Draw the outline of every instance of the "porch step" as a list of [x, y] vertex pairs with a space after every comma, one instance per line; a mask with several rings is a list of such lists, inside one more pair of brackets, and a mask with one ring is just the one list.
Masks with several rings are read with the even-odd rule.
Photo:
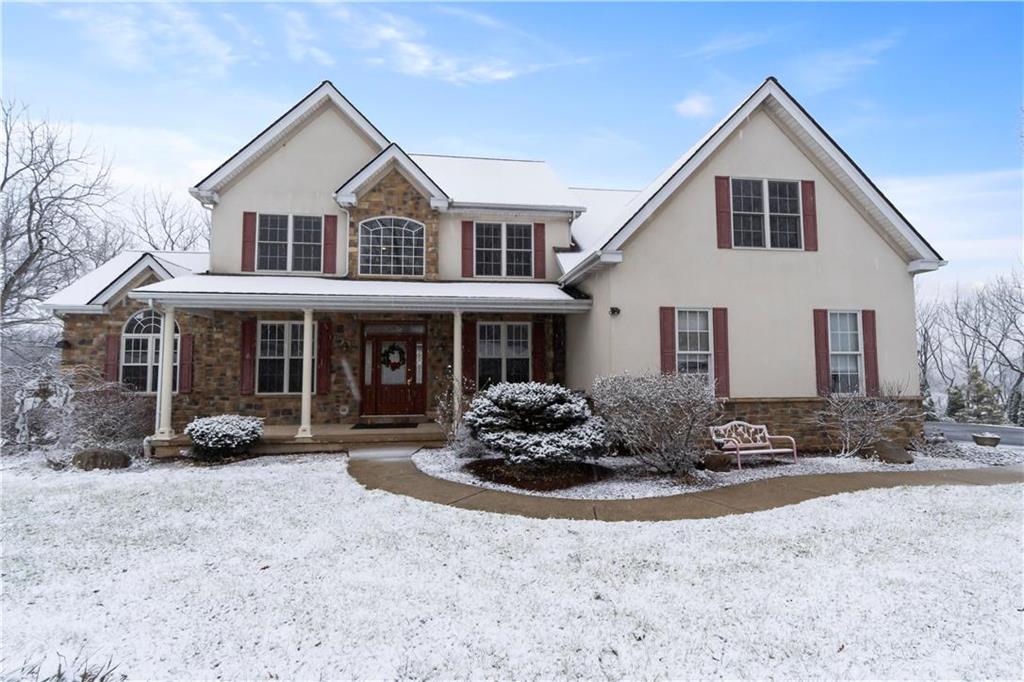
[[[353, 429], [354, 424], [313, 425], [313, 438], [300, 441], [295, 439], [296, 426], [266, 426], [262, 440], [251, 451], [258, 454], [291, 454], [333, 452], [346, 452], [349, 445], [385, 443], [435, 447], [443, 445], [446, 440], [440, 428], [435, 422], [417, 424], [414, 428], [383, 428]], [[163, 458], [179, 456], [182, 450], [190, 446], [190, 440], [181, 434], [170, 441], [153, 442], [153, 458]]]

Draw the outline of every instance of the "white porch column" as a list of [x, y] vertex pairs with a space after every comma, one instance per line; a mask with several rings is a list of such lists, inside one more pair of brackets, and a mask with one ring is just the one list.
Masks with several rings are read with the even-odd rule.
[[304, 309], [303, 314], [303, 342], [302, 375], [301, 416], [300, 425], [295, 438], [312, 438], [311, 422], [313, 363], [313, 350], [314, 336], [313, 309]]
[[460, 310], [455, 310], [453, 314], [453, 357], [452, 361], [453, 379], [453, 388], [452, 392], [453, 400], [453, 423], [457, 424], [461, 419], [462, 405], [462, 382], [463, 370], [462, 345], [463, 325], [462, 314]]
[[173, 385], [174, 349], [175, 310], [172, 305], [165, 308], [161, 325], [160, 362], [158, 378], [158, 427], [155, 436], [159, 439], [171, 439], [175, 435], [172, 426], [172, 407]]

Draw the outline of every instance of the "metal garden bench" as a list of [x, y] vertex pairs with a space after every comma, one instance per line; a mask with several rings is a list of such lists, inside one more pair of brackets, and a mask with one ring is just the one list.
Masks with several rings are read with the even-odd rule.
[[[737, 469], [742, 469], [741, 456], [792, 454], [795, 464], [797, 460], [797, 451], [795, 440], [789, 436], [770, 435], [766, 425], [755, 425], [740, 421], [732, 421], [723, 425], [710, 427], [711, 438], [716, 448], [722, 451], [735, 454], [736, 458]], [[787, 441], [790, 447], [776, 447], [772, 441]]]

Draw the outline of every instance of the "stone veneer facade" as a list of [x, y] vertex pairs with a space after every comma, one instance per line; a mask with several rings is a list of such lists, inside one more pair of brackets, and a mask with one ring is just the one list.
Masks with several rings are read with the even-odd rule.
[[430, 207], [429, 199], [423, 196], [398, 170], [392, 169], [371, 188], [358, 197], [358, 205], [350, 209], [350, 223], [348, 252], [349, 278], [396, 279], [392, 277], [359, 276], [359, 223], [370, 218], [384, 216], [396, 216], [413, 219], [424, 224], [424, 267], [426, 280], [437, 280], [439, 276], [439, 261], [438, 250], [440, 213]]
[[[191, 393], [174, 395], [172, 415], [174, 428], [179, 431], [194, 417], [230, 413], [265, 417], [267, 424], [299, 424], [301, 396], [297, 394], [260, 394], [242, 395], [239, 390], [241, 365], [241, 324], [244, 319], [253, 317], [263, 320], [301, 320], [301, 313], [239, 312], [217, 311], [200, 315], [178, 309], [176, 316], [180, 334], [193, 334], [193, 387]], [[358, 387], [351, 383], [361, 381], [360, 352], [362, 324], [386, 322], [421, 323], [426, 325], [426, 418], [433, 416], [438, 396], [446, 389], [446, 369], [451, 365], [453, 320], [448, 313], [425, 314], [315, 313], [315, 321], [329, 319], [333, 327], [331, 389], [328, 394], [313, 396], [313, 424], [351, 423], [359, 419]], [[120, 334], [127, 319], [146, 305], [138, 301], [125, 299], [113, 307], [109, 315], [89, 315], [71, 314], [65, 316], [63, 362], [65, 366], [86, 365], [103, 372], [107, 334]], [[546, 374], [542, 381], [554, 381], [558, 371], [564, 381], [564, 360], [556, 362], [554, 337], [557, 326], [550, 315], [466, 314], [464, 320], [522, 320], [545, 324]]]

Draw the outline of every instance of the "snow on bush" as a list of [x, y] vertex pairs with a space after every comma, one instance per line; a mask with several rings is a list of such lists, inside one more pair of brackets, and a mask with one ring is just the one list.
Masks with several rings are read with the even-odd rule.
[[596, 412], [605, 419], [612, 444], [625, 454], [633, 455], [650, 468], [662, 473], [675, 475], [692, 470], [704, 454], [698, 444], [719, 414], [719, 404], [714, 395], [713, 388], [702, 376], [683, 374], [649, 374], [635, 375], [624, 374], [597, 378], [590, 392]]
[[244, 452], [263, 436], [263, 418], [237, 415], [220, 415], [218, 416], [195, 418], [185, 427], [184, 433], [192, 439], [194, 453], [200, 457], [213, 458]]
[[593, 415], [584, 397], [559, 385], [531, 382], [527, 383], [499, 383], [477, 393], [464, 417], [464, 422], [473, 438], [489, 450], [497, 453], [513, 464], [544, 464], [585, 459], [599, 455], [605, 446], [605, 426], [603, 420]]
[[889, 388], [879, 396], [867, 396], [831, 393], [825, 396], [825, 406], [814, 414], [813, 422], [827, 431], [831, 439], [839, 444], [839, 456], [852, 456], [886, 437], [886, 433], [898, 427], [901, 421], [914, 417], [906, 404], [901, 401], [898, 389]]

